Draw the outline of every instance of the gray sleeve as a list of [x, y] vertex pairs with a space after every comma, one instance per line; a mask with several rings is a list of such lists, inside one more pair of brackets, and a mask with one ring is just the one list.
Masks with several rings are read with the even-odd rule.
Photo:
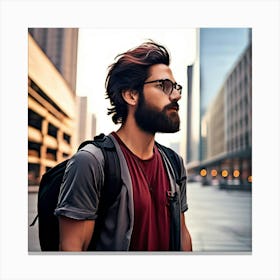
[[86, 220], [88, 219], [93, 220], [97, 218], [97, 212], [100, 194], [100, 189], [103, 184], [104, 176], [102, 165], [95, 155], [86, 149], [82, 149], [73, 156], [68, 163], [65, 172], [59, 195], [57, 207], [55, 210], [55, 215], [59, 216], [60, 215], [79, 220]]
[[180, 156], [181, 166], [181, 174], [182, 178], [184, 178], [181, 184], [180, 189], [181, 208], [181, 212], [184, 212], [188, 210], [187, 197], [187, 193], [186, 182], [187, 184], [186, 170], [184, 166], [183, 160]]

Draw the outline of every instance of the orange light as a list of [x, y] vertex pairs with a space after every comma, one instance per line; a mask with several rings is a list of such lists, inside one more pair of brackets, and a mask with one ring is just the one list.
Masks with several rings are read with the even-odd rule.
[[252, 175], [248, 176], [248, 182], [251, 183], [252, 183], [252, 176], [250, 176]]
[[200, 171], [200, 175], [203, 177], [204, 177], [208, 174], [207, 173], [206, 169], [203, 169]]
[[228, 171], [227, 170], [223, 170], [222, 173], [221, 173], [224, 178], [228, 176]]
[[239, 170], [234, 170], [233, 175], [236, 179], [238, 176], [239, 178], [240, 174]]
[[217, 170], [213, 169], [212, 171], [211, 169], [211, 174], [213, 177], [217, 176]]

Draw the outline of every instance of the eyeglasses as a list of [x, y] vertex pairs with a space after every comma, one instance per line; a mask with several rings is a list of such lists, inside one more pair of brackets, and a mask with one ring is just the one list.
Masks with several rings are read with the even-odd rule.
[[175, 89], [179, 92], [180, 96], [182, 91], [182, 86], [176, 83], [177, 82], [173, 83], [171, 80], [167, 79], [158, 79], [160, 80], [156, 80], [145, 82], [144, 83], [144, 84], [157, 83], [162, 87], [163, 92], [169, 96], [172, 94], [173, 90], [174, 89]]

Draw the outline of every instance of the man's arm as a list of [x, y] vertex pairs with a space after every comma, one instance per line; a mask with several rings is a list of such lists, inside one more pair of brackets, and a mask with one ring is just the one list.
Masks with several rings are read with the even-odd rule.
[[91, 240], [94, 229], [95, 224], [95, 220], [77, 220], [65, 217], [66, 216], [59, 216], [60, 241], [59, 247], [60, 251], [86, 251], [88, 247]]
[[192, 251], [192, 242], [191, 237], [185, 223], [185, 220], [184, 213], [181, 213], [181, 245], [182, 251]]

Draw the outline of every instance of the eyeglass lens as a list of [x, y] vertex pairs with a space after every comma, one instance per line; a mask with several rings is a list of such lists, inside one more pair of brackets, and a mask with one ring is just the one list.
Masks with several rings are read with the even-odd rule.
[[173, 82], [167, 79], [163, 81], [163, 90], [166, 94], [170, 95], [173, 91], [174, 88], [179, 91], [180, 95], [181, 93], [181, 87], [179, 85], [171, 83]]
[[163, 83], [163, 91], [167, 94], [171, 94], [172, 90], [173, 90], [173, 86], [172, 82], [168, 80], [164, 80]]

